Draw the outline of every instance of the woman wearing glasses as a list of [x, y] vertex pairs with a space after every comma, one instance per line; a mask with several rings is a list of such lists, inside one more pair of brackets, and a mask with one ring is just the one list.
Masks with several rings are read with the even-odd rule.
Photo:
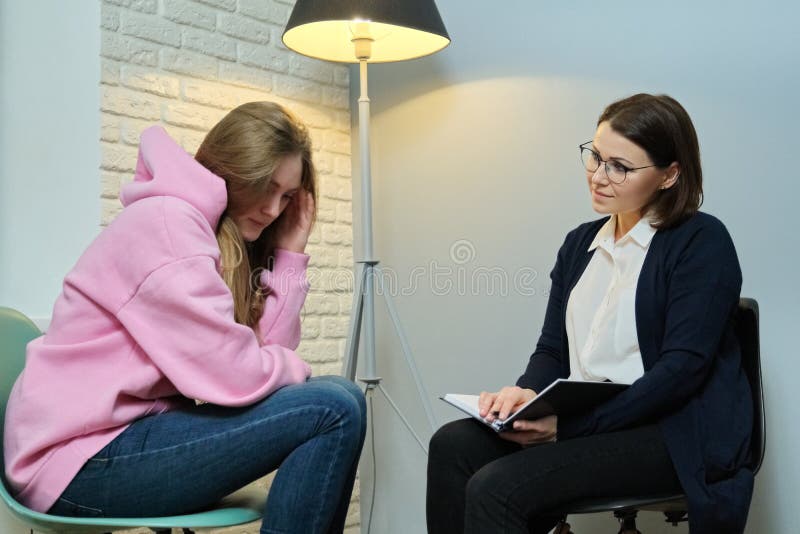
[[639, 94], [611, 104], [600, 116], [593, 140], [579, 145], [592, 205], [604, 218], [578, 226], [566, 236], [551, 274], [552, 286], [540, 339], [524, 373], [513, 386], [480, 395], [481, 416], [503, 419], [557, 378], [611, 381], [632, 384], [622, 393], [582, 415], [514, 422], [514, 432], [496, 433], [472, 419], [455, 421], [442, 427], [431, 439], [428, 469], [427, 520], [430, 533], [549, 532], [561, 519], [552, 512], [562, 505], [584, 498], [685, 492], [688, 498], [691, 533], [743, 532], [753, 487], [753, 475], [746, 467], [753, 416], [748, 383], [741, 367], [739, 347], [733, 329], [733, 316], [740, 296], [741, 274], [734, 245], [724, 225], [712, 216], [698, 211], [702, 198], [702, 175], [697, 137], [688, 113], [671, 97]]

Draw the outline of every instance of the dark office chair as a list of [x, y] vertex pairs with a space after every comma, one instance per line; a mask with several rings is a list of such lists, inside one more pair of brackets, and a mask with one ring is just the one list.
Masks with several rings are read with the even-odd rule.
[[[760, 360], [759, 327], [758, 303], [754, 299], [742, 298], [739, 303], [735, 327], [735, 331], [741, 345], [742, 363], [750, 385], [753, 399], [753, 429], [751, 441], [751, 468], [755, 475], [759, 470], [764, 459], [766, 432]], [[636, 527], [635, 520], [638, 511], [659, 511], [664, 513], [667, 521], [676, 526], [680, 523], [688, 520], [687, 503], [684, 495], [679, 493], [614, 499], [588, 499], [572, 503], [557, 510], [556, 515], [582, 514], [612, 511], [621, 523], [619, 534], [640, 534]], [[565, 520], [553, 531], [557, 534], [571, 534], [570, 527]]]

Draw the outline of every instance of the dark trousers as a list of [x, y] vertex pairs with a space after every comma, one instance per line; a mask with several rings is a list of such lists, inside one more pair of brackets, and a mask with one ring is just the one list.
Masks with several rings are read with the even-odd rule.
[[429, 534], [456, 533], [547, 533], [560, 520], [551, 513], [560, 506], [579, 499], [595, 497], [620, 497], [681, 491], [681, 487], [659, 430], [655, 425], [544, 444], [525, 448], [500, 438], [489, 428], [472, 419], [464, 419], [449, 423], [440, 428], [431, 439], [429, 451], [426, 511]]

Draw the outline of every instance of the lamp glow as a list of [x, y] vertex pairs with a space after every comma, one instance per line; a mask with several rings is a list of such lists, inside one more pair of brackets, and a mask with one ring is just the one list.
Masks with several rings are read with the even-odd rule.
[[282, 38], [288, 48], [307, 56], [330, 61], [350, 63], [360, 62], [353, 51], [353, 26], [365, 23], [373, 40], [372, 54], [368, 61], [378, 63], [414, 59], [435, 53], [448, 45], [450, 40], [434, 2], [430, 0], [387, 0], [383, 1], [369, 0], [297, 0]]

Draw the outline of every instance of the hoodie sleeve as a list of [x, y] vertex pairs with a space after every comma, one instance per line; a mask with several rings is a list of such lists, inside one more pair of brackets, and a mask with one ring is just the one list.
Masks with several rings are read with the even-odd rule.
[[117, 317], [137, 343], [181, 393], [187, 397], [224, 406], [244, 406], [258, 401], [283, 386], [304, 382], [311, 373], [310, 367], [291, 350], [278, 344], [260, 345], [251, 328], [234, 321], [232, 294], [217, 272], [213, 258], [202, 255], [183, 258], [166, 264], [150, 273], [133, 296], [117, 313]]
[[258, 324], [259, 338], [262, 345], [276, 344], [294, 350], [299, 346], [301, 333], [300, 312], [304, 304], [309, 287], [306, 275], [309, 255], [276, 249], [274, 255], [273, 271], [264, 270], [260, 276], [261, 285], [268, 291], [262, 316]]

